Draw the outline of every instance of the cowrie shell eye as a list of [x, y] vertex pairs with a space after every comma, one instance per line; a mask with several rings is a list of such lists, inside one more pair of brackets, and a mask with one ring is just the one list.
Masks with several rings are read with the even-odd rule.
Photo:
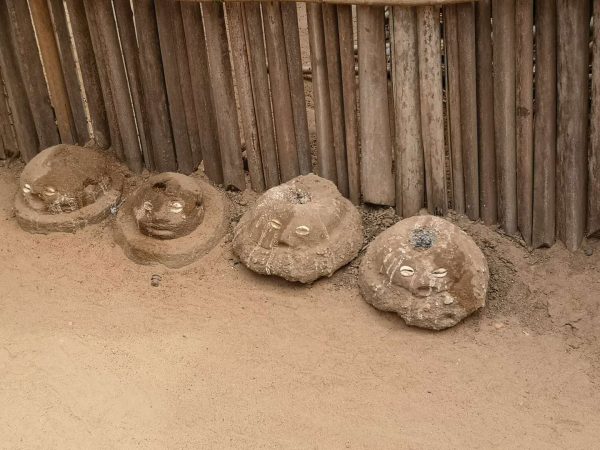
[[282, 225], [280, 221], [276, 219], [273, 219], [269, 221], [269, 224], [273, 229], [280, 230]]
[[310, 233], [310, 229], [308, 226], [302, 225], [300, 226], [298, 226], [295, 230], [295, 232], [297, 235], [304, 236], [308, 235]]
[[145, 201], [143, 205], [143, 209], [147, 211], [151, 211], [153, 210], [153, 206], [151, 202], [147, 201]]
[[55, 194], [56, 192], [55, 188], [49, 186], [45, 188], [44, 193], [47, 196], [51, 196]]
[[400, 274], [405, 277], [410, 277], [414, 275], [414, 270], [412, 267], [408, 266], [403, 266], [401, 267], [400, 268]]
[[25, 184], [22, 189], [25, 194], [31, 193], [32, 191], [32, 189], [30, 185], [29, 184]]
[[447, 273], [447, 269], [443, 268], [438, 268], [432, 272], [433, 277], [438, 278], [442, 278], [446, 277]]
[[184, 207], [182, 202], [174, 201], [169, 204], [169, 208], [170, 212], [177, 214], [181, 213]]

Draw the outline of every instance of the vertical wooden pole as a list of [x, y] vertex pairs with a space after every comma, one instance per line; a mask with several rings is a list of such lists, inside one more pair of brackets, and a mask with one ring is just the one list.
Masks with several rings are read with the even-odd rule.
[[361, 142], [361, 183], [364, 202], [393, 206], [395, 202], [395, 183], [392, 171], [392, 147], [389, 114], [387, 76], [387, 66], [385, 54], [384, 17], [384, 8], [377, 6], [357, 6], [357, 16], [359, 67], [360, 124]]
[[442, 215], [447, 212], [447, 199], [445, 161], [444, 132], [440, 45], [439, 8], [432, 6], [417, 8], [417, 22], [419, 57], [419, 69], [422, 135], [425, 159], [427, 198], [428, 209], [431, 214]]
[[307, 9], [308, 30], [311, 58], [313, 93], [315, 108], [317, 143], [317, 171], [320, 176], [328, 179], [337, 184], [337, 176], [336, 161], [334, 149], [332, 118], [325, 47], [325, 38], [323, 24], [322, 5], [311, 3], [306, 5]]
[[245, 140], [248, 165], [252, 188], [257, 192], [263, 192], [265, 188], [259, 140], [254, 107], [248, 57], [244, 32], [244, 18], [242, 5], [238, 2], [226, 3], [226, 9], [230, 34], [231, 50], [234, 55], [234, 68], [242, 121], [242, 128]]
[[66, 4], [72, 31], [75, 46], [80, 69], [83, 88], [85, 92], [89, 117], [91, 122], [93, 138], [98, 146], [105, 149], [109, 144], [110, 134], [100, 79], [92, 44], [90, 32], [83, 2], [79, 0], [66, 0]]
[[[215, 111], [212, 99], [208, 68], [208, 60], [205, 37], [201, 13], [200, 4], [193, 2], [180, 2], [187, 50], [193, 89], [193, 94], [201, 146], [201, 156], [204, 162], [204, 170], [207, 176], [214, 182], [218, 184], [223, 183], [223, 173], [217, 131]], [[195, 165], [199, 164], [201, 160], [195, 160]]]
[[312, 172], [311, 152], [305, 96], [300, 42], [297, 12], [297, 3], [289, 2], [281, 2], [281, 10], [286, 50], [290, 89], [293, 113], [298, 157], [300, 173], [305, 174]]
[[495, 131], [495, 145], [499, 177], [498, 181], [499, 201], [499, 210], [503, 228], [509, 234], [515, 234], [517, 230], [516, 130], [515, 67], [515, 0], [493, 0], [494, 25], [493, 54], [494, 76], [494, 109]]
[[448, 83], [447, 88], [448, 119], [449, 125], [450, 143], [452, 167], [453, 195], [453, 207], [456, 212], [463, 214], [465, 211], [465, 197], [464, 186], [465, 184], [463, 168], [463, 149], [461, 137], [461, 125], [460, 108], [461, 102], [460, 81], [461, 67], [459, 59], [458, 31], [459, 25], [457, 21], [457, 5], [450, 5], [443, 8], [445, 28], [446, 70]]
[[586, 218], [587, 186], [588, 103], [589, 99], [588, 88], [588, 50], [590, 14], [588, 0], [558, 0], [557, 15], [558, 21], [558, 112], [557, 149], [558, 166], [557, 207], [557, 224], [558, 236], [570, 250], [576, 250], [580, 245], [585, 234]]
[[351, 5], [337, 5], [341, 68], [341, 73], [343, 94], [344, 110], [345, 139], [347, 156], [349, 195], [350, 200], [355, 204], [359, 204], [361, 195], [360, 190], [360, 155], [358, 143], [357, 91], [355, 68], [354, 41], [353, 28], [352, 9]]
[[587, 230], [589, 235], [594, 234], [600, 231], [600, 2], [596, 0], [593, 4], [593, 36], [592, 77], [592, 89], [591, 120], [589, 166], [588, 209], [588, 217]]
[[177, 165], [168, 109], [166, 88], [163, 74], [158, 31], [153, 0], [133, 0], [139, 49], [141, 79], [144, 93], [145, 106], [149, 121], [149, 131], [151, 138], [154, 164], [157, 171], [173, 171], [177, 169]]
[[494, 110], [491, 25], [491, 0], [481, 0], [475, 4], [476, 14], [476, 45], [477, 99], [479, 148], [480, 214], [484, 223], [488, 225], [496, 224], [498, 208], [497, 202], [496, 161], [494, 126]]
[[556, 201], [556, 146], [557, 124], [557, 33], [556, 0], [536, 0], [536, 70], [535, 74], [536, 104], [534, 139], [534, 178], [532, 243], [533, 247], [550, 246], [555, 243]]
[[293, 113], [290, 94], [290, 90], [284, 34], [280, 6], [278, 2], [264, 2], [262, 6], [265, 35], [269, 65], [269, 77], [271, 84], [273, 108], [281, 179], [284, 182], [299, 175], [299, 166], [295, 134]]
[[177, 42], [177, 34], [174, 30], [175, 26], [175, 16], [179, 11], [178, 6], [175, 2], [168, 0], [156, 0], [155, 5], [163, 70], [164, 74], [173, 135], [178, 167], [181, 172], [188, 174], [194, 170], [192, 154], [186, 116], [186, 110], [178, 62], [178, 50], [185, 50], [185, 46], [181, 49], [181, 43]]
[[473, 5], [469, 3], [457, 5], [458, 29], [458, 35], [460, 68], [460, 118], [462, 151], [463, 155], [462, 159], [464, 172], [465, 210], [468, 217], [472, 220], [478, 220], [480, 216], [478, 145], [477, 120], [477, 89], [476, 66], [476, 46], [475, 21]]
[[74, 121], [62, 68], [59, 52], [55, 38], [51, 20], [50, 13], [46, 0], [30, 0], [29, 3], [32, 17], [38, 40], [41, 55], [43, 62], [51, 98], [55, 112], [58, 127], [62, 142], [69, 143], [74, 143], [76, 134]]
[[93, 4], [98, 27], [98, 31], [108, 71], [108, 77], [116, 114], [116, 119], [123, 147], [123, 152], [129, 168], [136, 173], [140, 173], [143, 166], [142, 156], [140, 150], [132, 103], [130, 99], [129, 90], [113, 13], [111, 0], [94, 0]]
[[243, 4], [246, 23], [246, 39], [248, 43], [250, 71], [257, 124], [265, 183], [267, 189], [279, 184], [279, 174], [273, 117], [267, 68], [267, 63], [260, 6], [257, 2]]
[[18, 70], [14, 70], [17, 66], [17, 56], [14, 51], [13, 42], [10, 32], [10, 19], [6, 2], [0, 2], [0, 68], [8, 95], [9, 105], [15, 129], [15, 133], [18, 145], [21, 155], [25, 161], [29, 161], [37, 153], [39, 143], [33, 118], [28, 102], [22, 100], [26, 98], [26, 90], [22, 79]]
[[154, 170], [155, 168], [152, 152], [152, 144], [150, 134], [150, 123], [145, 109], [144, 100], [144, 94], [141, 84], [139, 62], [139, 54], [132, 9], [131, 4], [129, 0], [114, 0], [114, 5], [121, 45], [134, 108], [138, 132], [145, 166], [150, 170]]
[[[10, 120], [7, 99], [5, 95], [5, 85], [1, 67], [0, 69], [0, 139], [2, 142], [0, 145], [0, 158], [5, 159], [14, 156], [18, 156], [19, 151], [14, 132], [14, 128]], [[4, 36], [0, 32], [0, 37]], [[0, 58], [0, 66], [2, 60]]]
[[340, 54], [337, 14], [337, 7], [332, 4], [323, 4], [323, 19], [325, 35], [325, 47], [328, 72], [330, 100], [332, 116], [333, 133], [334, 147], [336, 159], [337, 181], [338, 188], [345, 197], [349, 196], [348, 174], [345, 139], [344, 108]]
[[7, 4], [12, 24], [15, 52], [18, 56], [18, 66], [11, 70], [19, 70], [24, 83], [27, 87], [27, 98], [37, 131], [40, 148], [43, 149], [59, 143], [60, 139], [55, 120], [54, 112], [51, 103], [37, 44], [34, 30], [27, 2], [20, 0], [8, 0]]
[[533, 0], [517, 0], [516, 7], [516, 107], [517, 114], [516, 121], [517, 178], [517, 193], [518, 227], [524, 240], [530, 246], [532, 242], [533, 188]]
[[110, 84], [110, 78], [108, 72], [108, 64], [103, 42], [97, 21], [95, 8], [93, 0], [84, 0], [83, 3], [85, 7], [90, 36], [99, 77], [102, 90], [102, 95], [104, 102], [110, 137], [110, 145], [119, 160], [125, 160], [125, 156], [118, 122], [116, 109]]
[[241, 190], [245, 188], [245, 179], [241, 152], [240, 135], [234, 93], [231, 62], [229, 57], [227, 35], [225, 25], [223, 6], [216, 3], [204, 3], [202, 7], [208, 55], [210, 75], [213, 97], [217, 119], [217, 125], [223, 168], [224, 182], [227, 187], [231, 186]]
[[421, 127], [419, 84], [419, 71], [417, 27], [416, 9], [412, 8], [394, 6], [393, 11], [393, 73], [396, 134], [396, 181], [397, 199], [400, 191], [402, 200], [400, 210], [397, 201], [396, 208], [397, 213], [404, 217], [416, 216], [424, 204], [425, 180], [423, 145]]
[[87, 119], [83, 103], [81, 88], [78, 77], [76, 63], [68, 27], [67, 22], [65, 8], [63, 0], [48, 0], [50, 8], [60, 54], [62, 69], [70, 105], [74, 120], [76, 141], [80, 144], [85, 144], [89, 138], [89, 134], [87, 126]]

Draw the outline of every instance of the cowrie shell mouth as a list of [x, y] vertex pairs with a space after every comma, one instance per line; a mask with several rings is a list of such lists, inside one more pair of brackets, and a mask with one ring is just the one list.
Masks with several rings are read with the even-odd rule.
[[439, 268], [441, 269], [437, 269], [432, 272], [432, 276], [436, 278], [443, 278], [447, 276], [447, 269]]
[[52, 187], [46, 187], [44, 191], [44, 194], [47, 196], [51, 196], [55, 194], [56, 193], [56, 189]]
[[400, 274], [405, 277], [410, 277], [414, 275], [414, 271], [415, 272], [413, 268], [409, 266], [404, 266], [400, 267]]
[[304, 236], [308, 235], [310, 233], [310, 229], [308, 226], [302, 225], [300, 226], [298, 226], [295, 230], [295, 232], [297, 235]]
[[172, 202], [171, 204], [170, 202], [169, 208], [170, 212], [177, 214], [181, 213], [183, 209], [183, 204], [180, 202]]
[[282, 225], [280, 221], [276, 219], [273, 219], [269, 221], [269, 224], [272, 228], [277, 230], [281, 229]]
[[26, 194], [31, 193], [32, 191], [32, 189], [30, 185], [29, 184], [25, 184], [22, 189], [22, 191]]

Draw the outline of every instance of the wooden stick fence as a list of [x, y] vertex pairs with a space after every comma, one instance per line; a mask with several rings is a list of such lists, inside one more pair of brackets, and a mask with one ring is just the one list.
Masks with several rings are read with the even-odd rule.
[[508, 234], [520, 234], [530, 247], [551, 246], [557, 239], [576, 250], [585, 237], [600, 233], [600, 25], [600, 3], [583, 0], [481, 0], [477, 2], [442, 0], [351, 0], [295, 2], [210, 2], [163, 0], [0, 0], [0, 159], [19, 154], [26, 162], [42, 149], [61, 142], [109, 148], [135, 172], [143, 170], [193, 172], [200, 166], [211, 181], [237, 190], [249, 186], [259, 193], [299, 175], [314, 172], [333, 181], [352, 202], [392, 206], [405, 218], [425, 209], [441, 216], [451, 209], [492, 226], [498, 221]]

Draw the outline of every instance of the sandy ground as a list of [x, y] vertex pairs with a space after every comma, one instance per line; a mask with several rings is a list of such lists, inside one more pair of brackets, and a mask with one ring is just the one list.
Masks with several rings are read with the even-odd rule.
[[[72, 234], [30, 235], [19, 228], [12, 214], [12, 199], [20, 170], [0, 168], [0, 448], [561, 448], [596, 449], [600, 438], [600, 404], [598, 350], [600, 287], [600, 244], [587, 244], [593, 255], [570, 254], [560, 247], [529, 253], [517, 242], [484, 227], [455, 217], [484, 250], [490, 263], [492, 282], [488, 307], [453, 329], [438, 333], [409, 328], [395, 315], [378, 312], [362, 300], [356, 286], [356, 261], [330, 278], [306, 287], [252, 274], [233, 258], [227, 238], [205, 258], [182, 270], [140, 266], [129, 261], [112, 241], [112, 221]], [[369, 239], [395, 219], [389, 210], [363, 210]], [[239, 213], [252, 202], [252, 194], [235, 195]], [[153, 273], [163, 276], [159, 288], [149, 284]]]

